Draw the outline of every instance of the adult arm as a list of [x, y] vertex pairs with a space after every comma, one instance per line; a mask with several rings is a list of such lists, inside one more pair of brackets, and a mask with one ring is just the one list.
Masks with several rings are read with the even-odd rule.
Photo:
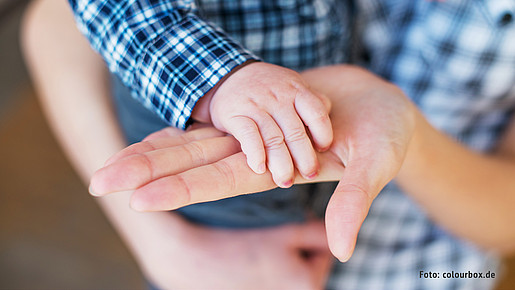
[[498, 144], [497, 149], [488, 154], [475, 152], [453, 140], [430, 125], [422, 115], [417, 113], [417, 127], [404, 164], [396, 180], [401, 187], [421, 205], [432, 219], [457, 236], [470, 240], [485, 248], [494, 250], [500, 253], [510, 254], [515, 251], [515, 229], [511, 223], [515, 218], [515, 118]]
[[[203, 289], [215, 287], [222, 289], [318, 289], [323, 287], [330, 268], [330, 255], [323, 232], [323, 224], [315, 222], [304, 225], [290, 225], [273, 229], [238, 231], [216, 230], [190, 224], [174, 214], [166, 212], [150, 213], [138, 213], [129, 208], [129, 193], [97, 199], [106, 214], [131, 250], [148, 279], [163, 289], [179, 289], [190, 288]], [[89, 181], [93, 172], [101, 166], [109, 156], [126, 146], [111, 108], [108, 85], [108, 74], [102, 59], [89, 48], [86, 41], [76, 29], [65, 2], [40, 0], [32, 4], [25, 18], [23, 30], [24, 53], [41, 101], [52, 128], [70, 160], [85, 182]], [[309, 253], [309, 258], [303, 255]]]

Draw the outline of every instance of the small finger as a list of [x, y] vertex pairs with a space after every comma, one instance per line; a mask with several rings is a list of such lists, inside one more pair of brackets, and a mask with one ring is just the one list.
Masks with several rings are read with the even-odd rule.
[[307, 126], [312, 137], [317, 150], [324, 151], [328, 149], [333, 141], [333, 134], [331, 122], [329, 116], [329, 111], [324, 103], [319, 97], [307, 90], [305, 92], [299, 93], [295, 99], [295, 108], [305, 125]]
[[326, 109], [327, 112], [331, 112], [332, 107], [332, 103], [330, 99], [324, 94], [316, 92], [313, 92], [320, 100], [323, 104]]
[[286, 188], [290, 187], [293, 183], [294, 171], [293, 162], [288, 149], [286, 145], [283, 133], [277, 124], [271, 116], [267, 114], [265, 114], [255, 119], [262, 137], [266, 154], [267, 164], [268, 168], [272, 174], [274, 181], [279, 187]]
[[315, 151], [305, 129], [304, 125], [293, 107], [289, 108], [283, 108], [274, 114], [274, 118], [284, 134], [285, 141], [295, 164], [295, 166], [304, 178], [310, 180], [317, 176], [319, 169], [319, 165]]
[[232, 135], [240, 142], [242, 151], [246, 156], [248, 165], [256, 174], [263, 174], [266, 170], [266, 158], [264, 146], [258, 127], [252, 119], [244, 116], [235, 116], [228, 120], [227, 124], [224, 125], [227, 131]]

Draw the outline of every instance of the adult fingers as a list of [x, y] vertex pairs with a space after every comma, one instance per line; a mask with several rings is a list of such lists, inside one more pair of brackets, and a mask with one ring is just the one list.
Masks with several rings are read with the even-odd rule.
[[330, 102], [322, 101], [323, 96], [318, 96], [306, 89], [306, 90], [299, 92], [295, 99], [295, 108], [305, 125], [308, 127], [314, 143], [316, 147], [319, 151], [324, 151], [329, 148], [333, 140], [333, 134], [331, 122], [329, 116], [328, 105], [330, 108]]
[[228, 122], [224, 126], [228, 132], [234, 136], [241, 144], [241, 149], [246, 156], [248, 165], [256, 174], [263, 174], [266, 170], [266, 158], [264, 146], [258, 127], [253, 120], [245, 116], [235, 116], [228, 120]]
[[259, 175], [254, 173], [246, 164], [244, 154], [240, 152], [208, 165], [198, 167], [173, 175], [160, 178], [141, 187], [134, 192], [131, 199], [131, 206], [135, 209], [141, 211], [150, 211], [171, 210], [191, 204], [202, 202], [211, 201], [243, 194], [257, 192], [266, 190], [276, 187], [269, 172]]
[[[97, 171], [92, 177], [90, 188], [91, 193], [95, 195], [103, 195], [114, 192], [136, 189], [154, 180], [164, 176], [176, 174], [189, 169], [211, 163], [226, 157], [239, 151], [239, 145], [235, 139], [229, 136], [192, 141], [183, 145], [167, 147], [160, 149], [147, 151], [140, 153], [134, 153], [124, 158], [120, 159]], [[142, 145], [142, 149], [147, 148]]]
[[285, 141], [296, 167], [302, 176], [307, 179], [313, 179], [317, 175], [319, 168], [319, 164], [311, 142], [306, 132], [305, 127], [294, 108], [282, 108], [274, 110], [273, 116], [283, 133]]
[[[191, 204], [216, 200], [244, 194], [265, 191], [276, 187], [270, 171], [260, 175], [256, 174], [247, 166], [245, 154], [239, 152], [216, 162], [179, 173], [175, 175], [167, 176], [157, 179], [134, 191], [131, 202], [133, 208], [140, 211], [154, 211], [171, 210]], [[327, 158], [320, 154], [321, 161], [328, 165], [321, 170], [318, 180], [323, 181], [337, 180], [344, 172], [342, 166], [335, 162], [333, 157]], [[298, 182], [304, 181], [299, 177]]]
[[159, 149], [187, 144], [187, 143], [199, 140], [224, 136], [226, 134], [212, 127], [199, 129], [186, 132], [176, 128], [170, 127], [166, 128], [151, 134], [144, 139], [143, 141], [129, 146], [117, 153], [107, 160], [104, 166], [107, 166], [121, 159], [130, 155], [143, 153]]

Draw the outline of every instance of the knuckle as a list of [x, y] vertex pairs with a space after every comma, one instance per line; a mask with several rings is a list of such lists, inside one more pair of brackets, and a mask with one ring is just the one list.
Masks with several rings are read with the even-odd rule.
[[289, 86], [294, 89], [300, 92], [305, 91], [309, 89], [308, 85], [303, 81], [303, 79], [296, 76], [293, 77], [293, 78], [289, 80]]
[[285, 144], [284, 136], [281, 134], [279, 135], [275, 135], [270, 137], [265, 140], [265, 148], [268, 150], [276, 150], [284, 146]]
[[306, 120], [306, 124], [311, 134], [319, 136], [325, 136], [329, 134], [331, 134], [332, 126], [330, 118], [328, 114], [320, 112], [321, 113], [316, 113], [312, 115], [312, 117], [308, 120]]
[[270, 90], [269, 92], [268, 90], [268, 95], [271, 96], [273, 102], [280, 102], [282, 99], [283, 94], [275, 90]]
[[[182, 206], [188, 205], [192, 203], [193, 201], [192, 191], [190, 186], [183, 177], [180, 174], [175, 176], [177, 181], [181, 186], [183, 190], [181, 196], [180, 196], [182, 200]], [[168, 202], [171, 204], [177, 204], [177, 199], [176, 201], [174, 197], [173, 199]], [[172, 208], [176, 208], [178, 207], [174, 207]]]
[[325, 123], [330, 121], [330, 120], [329, 116], [328, 111], [324, 110], [317, 110], [317, 111], [313, 113], [313, 118], [315, 122]]
[[201, 164], [205, 164], [206, 162], [206, 158], [205, 153], [202, 147], [199, 143], [198, 141], [193, 141], [195, 142], [188, 143], [185, 147], [186, 152], [188, 153], [191, 160], [195, 163], [199, 162]]
[[235, 191], [236, 186], [236, 182], [233, 170], [232, 170], [230, 165], [225, 161], [221, 160], [213, 164], [214, 167], [220, 175], [221, 175], [225, 185], [228, 187], [228, 192], [232, 192]]
[[307, 83], [305, 83], [302, 79], [298, 80], [299, 79], [295, 79], [290, 81], [289, 86], [291, 90], [296, 93], [294, 95], [296, 99], [301, 96], [312, 96], [313, 94], [309, 87]]
[[[239, 131], [237, 135], [241, 136], [244, 140], [251, 138], [252, 138], [256, 135], [257, 131], [255, 126], [253, 124], [247, 123], [248, 124], [243, 124], [239, 127], [238, 131]], [[232, 134], [235, 135], [237, 134]]]
[[297, 127], [299, 128], [294, 128], [294, 129], [288, 132], [288, 134], [286, 134], [285, 139], [287, 143], [292, 143], [304, 141], [308, 138], [304, 128]]
[[[138, 153], [134, 155], [127, 158], [129, 159], [126, 160], [134, 160], [137, 166], [138, 165], [143, 165], [147, 176], [147, 180], [153, 180], [156, 176], [152, 162], [148, 155], [143, 153]], [[126, 166], [126, 168], [131, 168], [127, 166]]]
[[357, 183], [347, 183], [342, 186], [342, 187], [345, 191], [349, 192], [353, 192], [364, 196], [367, 200], [371, 200], [373, 199], [371, 195], [370, 196], [370, 191], [365, 184]]

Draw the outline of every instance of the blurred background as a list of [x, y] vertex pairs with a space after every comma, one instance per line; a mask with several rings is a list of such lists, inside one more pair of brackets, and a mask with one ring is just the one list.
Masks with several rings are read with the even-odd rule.
[[42, 113], [23, 62], [19, 48], [19, 26], [24, 7], [28, 1], [16, 0], [0, 0], [0, 275], [0, 289], [146, 289], [142, 277], [132, 257], [78, 177], [70, 166], [52, 135]]
[[[61, 152], [46, 123], [23, 63], [19, 48], [19, 24], [27, 0], [0, 0], [0, 277], [0, 289], [145, 289], [143, 279], [133, 259], [92, 198]], [[497, 289], [515, 289], [515, 258], [507, 261], [508, 270]]]

